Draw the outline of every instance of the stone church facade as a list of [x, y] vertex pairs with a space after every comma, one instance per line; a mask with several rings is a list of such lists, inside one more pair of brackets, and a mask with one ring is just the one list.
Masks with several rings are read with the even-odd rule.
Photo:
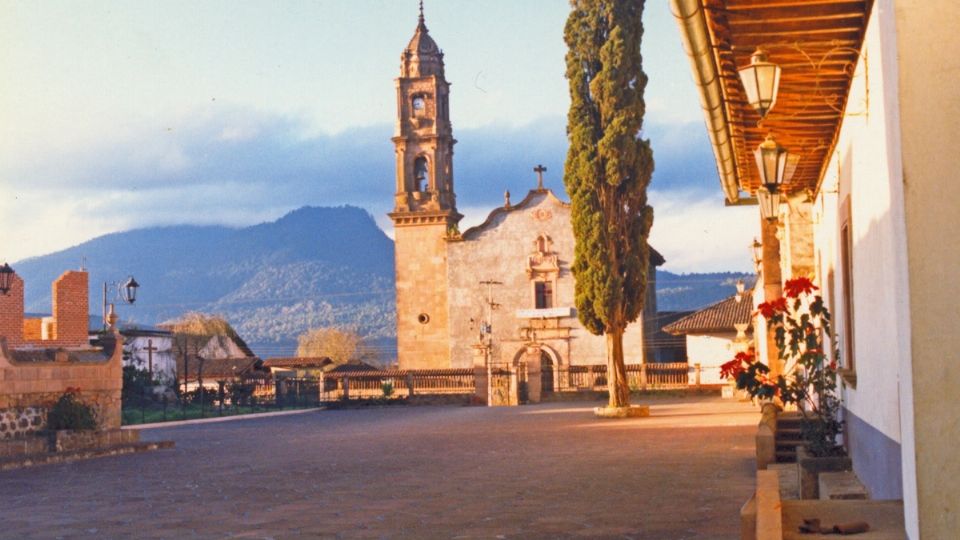
[[[578, 320], [574, 304], [574, 279], [570, 269], [574, 251], [570, 206], [541, 184], [543, 169], [538, 166], [539, 184], [521, 201], [513, 205], [506, 193], [504, 206], [493, 211], [482, 224], [460, 233], [457, 225], [462, 216], [456, 210], [452, 163], [454, 140], [449, 115], [449, 85], [444, 77], [443, 54], [429, 35], [421, 12], [416, 32], [401, 56], [400, 78], [396, 79], [398, 113], [394, 141], [396, 152], [396, 190], [394, 211], [389, 214], [395, 225], [398, 360], [400, 369], [467, 368], [486, 365], [517, 366], [522, 362], [552, 366], [559, 384], [561, 370], [572, 365], [597, 365], [606, 363], [605, 337], [591, 335]], [[627, 363], [638, 364], [644, 360], [644, 329], [641, 319], [629, 326], [623, 337]], [[656, 311], [653, 277], [655, 266], [663, 263], [662, 257], [651, 248], [651, 276], [643, 320]]]

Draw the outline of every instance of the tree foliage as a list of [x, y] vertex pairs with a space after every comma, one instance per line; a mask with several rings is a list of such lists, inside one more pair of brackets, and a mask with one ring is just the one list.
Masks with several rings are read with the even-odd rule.
[[641, 20], [644, 2], [636, 0], [571, 0], [572, 9], [565, 27], [567, 75], [571, 99], [567, 128], [570, 144], [565, 165], [564, 182], [572, 203], [572, 219], [576, 245], [572, 270], [576, 279], [575, 300], [580, 320], [591, 333], [607, 335], [610, 406], [626, 406], [629, 399], [622, 348], [622, 335], [627, 325], [642, 313], [649, 257], [647, 241], [653, 219], [653, 210], [647, 203], [646, 190], [653, 171], [652, 150], [649, 141], [640, 138], [645, 107], [643, 96], [648, 77], [643, 73], [640, 47], [643, 29]]
[[190, 368], [191, 362], [195, 362], [198, 384], [203, 386], [203, 368], [206, 359], [200, 354], [200, 350], [209, 342], [210, 338], [217, 336], [224, 336], [234, 339], [239, 339], [238, 334], [224, 317], [196, 312], [190, 312], [173, 321], [164, 324], [173, 334], [173, 351], [178, 364], [178, 372], [182, 364], [183, 391], [186, 392], [191, 372]]
[[356, 332], [338, 328], [329, 327], [325, 328], [315, 328], [301, 334], [298, 339], [297, 357], [326, 357], [331, 359], [335, 365], [345, 364], [351, 362], [359, 362], [378, 363], [378, 356], [375, 350], [364, 344], [362, 339]]
[[218, 315], [212, 315], [196, 312], [191, 312], [184, 315], [178, 319], [165, 324], [174, 334], [188, 335], [202, 337], [225, 336], [232, 338], [237, 338], [238, 334], [226, 319]]

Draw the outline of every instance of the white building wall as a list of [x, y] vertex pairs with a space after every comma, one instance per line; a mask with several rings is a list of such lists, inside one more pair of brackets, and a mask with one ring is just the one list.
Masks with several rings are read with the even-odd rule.
[[[909, 328], [908, 289], [901, 175], [890, 163], [898, 162], [897, 149], [891, 146], [890, 122], [896, 115], [896, 98], [885, 85], [885, 67], [896, 60], [885, 57], [875, 8], [867, 29], [863, 51], [851, 88], [842, 130], [815, 206], [819, 222], [815, 224], [818, 249], [820, 253], [820, 280], [827, 298], [832, 305], [842, 353], [850, 329], [844, 328], [842, 282], [839, 241], [838, 207], [850, 196], [852, 242], [854, 334], [853, 344], [856, 369], [856, 386], [844, 384], [841, 389], [849, 435], [848, 442], [857, 472], [875, 497], [902, 497], [902, 486], [897, 471], [882, 471], [895, 463], [899, 469], [901, 436], [899, 375], [902, 363], [909, 362], [910, 342], [903, 330]], [[849, 365], [849, 359], [843, 359], [841, 365]]]
[[[737, 332], [728, 333], [702, 334], [691, 334], [686, 336], [687, 354], [688, 362], [692, 370], [698, 362], [701, 366], [701, 375], [700, 380], [701, 384], [724, 384], [726, 381], [720, 377], [720, 366], [733, 359], [736, 353], [734, 342]], [[695, 379], [691, 371], [690, 384], [695, 384]]]
[[123, 346], [128, 357], [124, 359], [124, 365], [133, 365], [139, 369], [147, 370], [150, 364], [151, 356], [148, 347], [156, 348], [152, 353], [152, 361], [154, 376], [158, 380], [172, 383], [176, 381], [176, 364], [172, 349], [172, 338], [152, 336], [151, 337], [137, 336], [125, 338]]

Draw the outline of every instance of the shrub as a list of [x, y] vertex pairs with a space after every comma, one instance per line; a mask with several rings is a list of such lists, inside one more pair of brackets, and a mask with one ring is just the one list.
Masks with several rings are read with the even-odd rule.
[[394, 385], [392, 380], [384, 380], [381, 385], [381, 389], [383, 394], [383, 397], [388, 398], [392, 396], [394, 392]]
[[98, 426], [95, 412], [92, 407], [82, 402], [79, 398], [80, 389], [76, 388], [68, 388], [60, 397], [48, 413], [47, 418], [47, 430], [95, 430]]

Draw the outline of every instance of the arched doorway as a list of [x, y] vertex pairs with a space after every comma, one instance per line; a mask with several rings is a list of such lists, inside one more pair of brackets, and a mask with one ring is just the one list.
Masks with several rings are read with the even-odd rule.
[[540, 352], [541, 376], [541, 393], [553, 393], [556, 387], [555, 382], [555, 371], [556, 367], [551, 356], [545, 350], [541, 349]]

